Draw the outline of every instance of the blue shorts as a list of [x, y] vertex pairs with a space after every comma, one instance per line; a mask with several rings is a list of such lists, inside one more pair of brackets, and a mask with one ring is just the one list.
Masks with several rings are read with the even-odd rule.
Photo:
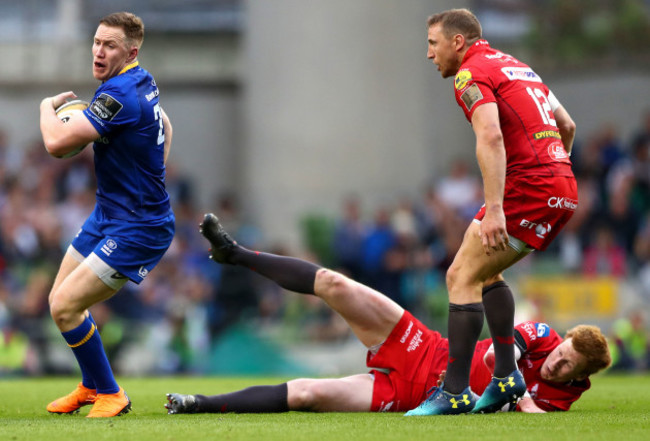
[[171, 244], [175, 230], [175, 218], [173, 213], [161, 219], [145, 221], [127, 221], [109, 218], [105, 216], [100, 208], [96, 205], [93, 211], [73, 240], [71, 246], [86, 259], [93, 253], [109, 266], [127, 278], [139, 284], [157, 264]]

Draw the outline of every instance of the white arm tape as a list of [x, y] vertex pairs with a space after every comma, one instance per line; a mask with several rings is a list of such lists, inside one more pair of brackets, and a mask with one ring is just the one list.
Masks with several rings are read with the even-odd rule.
[[549, 90], [548, 99], [552, 111], [555, 112], [555, 110], [561, 106], [560, 102], [559, 101], [553, 93], [553, 92]]

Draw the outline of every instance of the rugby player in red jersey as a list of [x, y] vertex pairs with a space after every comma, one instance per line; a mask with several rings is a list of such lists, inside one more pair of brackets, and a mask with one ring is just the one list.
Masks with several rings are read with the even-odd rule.
[[[211, 242], [211, 258], [219, 263], [244, 266], [294, 292], [317, 295], [344, 318], [356, 336], [368, 349], [366, 363], [371, 372], [334, 379], [296, 379], [277, 385], [254, 386], [235, 392], [212, 396], [169, 393], [165, 405], [169, 414], [190, 413], [265, 413], [290, 411], [349, 412], [389, 411], [402, 412], [418, 405], [427, 397], [427, 392], [438, 385], [447, 363], [449, 351], [448, 341], [437, 332], [429, 329], [388, 297], [339, 273], [300, 259], [247, 250], [231, 239], [214, 215], [208, 214], [201, 225], [202, 234]], [[528, 321], [517, 325], [514, 330], [517, 363], [524, 376], [528, 391], [519, 402], [519, 410], [526, 412], [541, 412], [555, 410], [567, 410], [590, 386], [588, 376], [608, 366], [611, 360], [606, 340], [596, 326], [580, 325], [570, 330], [564, 340], [546, 324]], [[493, 342], [489, 339], [478, 342], [473, 349], [470, 383], [474, 392], [482, 393], [491, 382], [494, 357]], [[506, 410], [514, 410], [516, 406], [506, 402]], [[507, 377], [502, 384], [513, 380]]]
[[[431, 16], [427, 19], [428, 35], [428, 57], [437, 67], [443, 78], [453, 77], [456, 100], [470, 122], [476, 138], [476, 155], [483, 179], [485, 204], [467, 229], [462, 243], [446, 275], [449, 298], [449, 355], [444, 384], [406, 416], [495, 412], [510, 402], [515, 402], [526, 392], [526, 384], [515, 362], [514, 314], [515, 306], [512, 294], [501, 273], [534, 250], [544, 250], [572, 216], [578, 204], [577, 188], [569, 158], [575, 134], [575, 124], [567, 112], [540, 78], [530, 67], [509, 55], [494, 49], [483, 39], [481, 26], [477, 18], [467, 9], [452, 9]], [[493, 378], [477, 402], [470, 388], [470, 371], [475, 346], [483, 325], [485, 315], [496, 352]]]

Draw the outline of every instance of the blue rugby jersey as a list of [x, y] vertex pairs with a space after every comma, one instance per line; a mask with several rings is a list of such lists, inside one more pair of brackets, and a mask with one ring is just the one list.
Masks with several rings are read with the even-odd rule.
[[171, 213], [169, 196], [165, 188], [164, 142], [164, 132], [161, 109], [159, 103], [159, 91], [151, 74], [134, 62], [122, 70], [120, 74], [104, 82], [97, 90], [90, 106], [83, 112], [100, 134], [100, 138], [94, 142], [94, 159], [97, 182], [96, 202], [107, 217], [116, 219], [129, 220], [147, 220], [159, 219]]

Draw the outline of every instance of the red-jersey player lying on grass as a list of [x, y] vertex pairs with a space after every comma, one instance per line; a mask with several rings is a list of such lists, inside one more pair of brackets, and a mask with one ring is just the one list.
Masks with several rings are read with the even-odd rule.
[[[248, 267], [291, 291], [318, 296], [346, 320], [353, 332], [368, 349], [366, 362], [371, 372], [334, 379], [296, 379], [278, 385], [256, 386], [230, 393], [212, 396], [171, 393], [167, 395], [168, 402], [165, 406], [169, 414], [188, 413], [266, 413], [292, 411], [343, 412], [377, 412], [382, 411], [403, 412], [418, 406], [439, 383], [449, 356], [448, 341], [437, 332], [428, 328], [388, 297], [341, 274], [300, 259], [251, 251], [237, 244], [223, 229], [214, 215], [208, 214], [201, 225], [201, 233], [211, 242], [211, 258], [220, 263]], [[606, 339], [596, 326], [580, 325], [568, 331], [564, 339], [546, 324], [529, 321], [518, 324], [515, 328], [517, 364], [525, 379], [528, 391], [518, 404], [517, 409], [524, 412], [565, 411], [591, 386], [588, 376], [607, 367], [611, 361]], [[491, 380], [494, 357], [491, 347], [491, 339], [477, 342], [471, 368], [470, 383], [472, 392], [480, 395]]]

